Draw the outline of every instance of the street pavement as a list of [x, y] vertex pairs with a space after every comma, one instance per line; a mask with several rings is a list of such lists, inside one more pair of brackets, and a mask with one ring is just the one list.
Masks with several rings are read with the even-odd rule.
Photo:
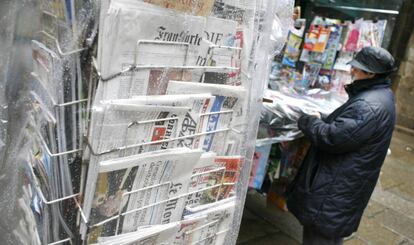
[[[395, 130], [390, 148], [391, 152], [387, 157], [384, 163], [380, 177], [375, 190], [365, 211], [358, 231], [345, 240], [345, 245], [414, 245], [414, 135], [406, 134]], [[244, 245], [255, 245], [259, 244], [264, 245], [299, 245], [301, 241], [302, 228], [295, 218], [289, 213], [281, 211], [276, 207], [266, 205], [266, 197], [254, 192], [249, 192], [246, 202], [246, 207], [244, 213], [237, 244]]]

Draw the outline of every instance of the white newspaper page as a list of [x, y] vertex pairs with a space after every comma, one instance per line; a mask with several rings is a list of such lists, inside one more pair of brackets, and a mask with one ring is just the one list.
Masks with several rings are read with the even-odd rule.
[[201, 142], [203, 142], [203, 150], [208, 151], [213, 151], [220, 155], [225, 155], [234, 154], [234, 145], [238, 143], [241, 139], [240, 135], [233, 136], [231, 129], [235, 129], [241, 132], [245, 132], [245, 112], [243, 111], [247, 102], [246, 97], [246, 91], [243, 87], [224, 85], [196, 83], [192, 82], [170, 81], [167, 90], [167, 94], [186, 93], [198, 93], [202, 91], [211, 93], [216, 97], [210, 112], [214, 114], [207, 116], [208, 120], [203, 129], [202, 132], [213, 132], [219, 130], [225, 130], [224, 132], [210, 133], [201, 138]]
[[[194, 64], [196, 57], [196, 49], [203, 35], [205, 27], [205, 18], [183, 14], [175, 11], [137, 1], [113, 0], [105, 17], [103, 30], [106, 32], [100, 45], [102, 50], [100, 59], [101, 65], [100, 69], [103, 79], [115, 74], [135, 64], [149, 66], [178, 66]], [[140, 69], [125, 73], [106, 82], [101, 82], [98, 86], [97, 101], [108, 99], [129, 98], [134, 95], [157, 94], [162, 94], [162, 82], [167, 81], [164, 77], [173, 78], [182, 77], [182, 71], [172, 71], [168, 72], [161, 70]], [[176, 42], [187, 43], [189, 46], [175, 45], [167, 42]], [[155, 41], [159, 44], [142, 43], [149, 40]]]
[[145, 2], [150, 3], [167, 8], [176, 10], [195, 15], [206, 16], [210, 15], [210, 13], [213, 7], [215, 1], [213, 0], [205, 0], [185, 1], [181, 1], [159, 0], [142, 0]]
[[[94, 187], [92, 208], [90, 214], [90, 224], [94, 225], [104, 221], [109, 221], [94, 229], [90, 230], [89, 242], [95, 241], [97, 237], [104, 236], [114, 235], [117, 227], [121, 228], [118, 232], [122, 233], [135, 231], [138, 227], [146, 225], [155, 224], [168, 223], [180, 220], [183, 213], [185, 200], [180, 199], [164, 202], [170, 199], [185, 194], [188, 190], [191, 174], [191, 170], [202, 154], [201, 150], [192, 150], [184, 148], [176, 148], [126, 157], [100, 162], [99, 170]], [[128, 214], [112, 221], [107, 220], [114, 217], [117, 218], [120, 212], [124, 213], [130, 211], [132, 212]], [[135, 212], [134, 210], [149, 205], [153, 206]], [[162, 202], [160, 205], [154, 205], [158, 202]]]
[[[158, 106], [142, 105], [129, 105], [117, 104], [108, 102], [102, 106], [96, 107], [92, 113], [91, 132], [89, 138], [89, 144], [95, 154], [90, 156], [85, 194], [84, 209], [86, 216], [89, 217], [94, 191], [93, 187], [98, 175], [98, 166], [99, 162], [115, 158], [122, 156], [126, 156], [175, 147], [177, 143], [168, 140], [176, 138], [179, 132], [179, 126], [185, 115], [189, 111], [187, 107]], [[120, 150], [116, 150], [122, 147], [131, 146], [132, 145], [141, 144], [130, 149]], [[81, 234], [86, 235], [86, 227], [82, 225], [81, 230]]]
[[[190, 183], [189, 192], [194, 192], [215, 184], [211, 182], [211, 173], [207, 174], [202, 174], [204, 173], [216, 169], [214, 159], [215, 161], [216, 153], [210, 152], [202, 155], [194, 168], [192, 172], [193, 176]], [[187, 198], [186, 206], [193, 206], [198, 205], [201, 201], [203, 197], [205, 192], [197, 192], [189, 195]]]
[[178, 137], [182, 138], [177, 141], [178, 147], [201, 148], [200, 137], [188, 137], [197, 133], [201, 133], [204, 126], [208, 121], [208, 117], [202, 116], [206, 113], [210, 112], [214, 103], [215, 97], [208, 93], [206, 94], [179, 94], [175, 95], [153, 96], [134, 96], [133, 99], [129, 99], [113, 100], [114, 103], [144, 105], [153, 105], [172, 106], [189, 107], [190, 109], [186, 114], [179, 127], [180, 129]]
[[235, 209], [236, 202], [234, 198], [229, 199], [225, 199], [221, 201], [211, 204], [202, 205], [195, 208], [191, 210], [193, 213], [184, 217], [185, 220], [200, 217], [206, 216], [204, 223], [200, 226], [207, 225], [192, 233], [191, 238], [193, 242], [197, 242], [197, 244], [209, 244], [219, 245], [224, 244], [225, 235], [231, 227], [232, 222]]
[[158, 225], [150, 226], [142, 228], [137, 231], [115, 236], [106, 237], [102, 237], [98, 238], [96, 245], [126, 245], [130, 244], [137, 245], [159, 245], [163, 244], [167, 245], [172, 243], [174, 239], [174, 234], [175, 236], [182, 225], [178, 222], [168, 224], [164, 225]]

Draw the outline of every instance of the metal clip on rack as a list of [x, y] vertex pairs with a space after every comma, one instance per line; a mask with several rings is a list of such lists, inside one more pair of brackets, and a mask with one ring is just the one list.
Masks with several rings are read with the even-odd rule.
[[43, 30], [39, 32], [44, 35], [53, 41], [57, 51], [58, 51], [59, 55], [63, 57], [81, 52], [89, 48], [89, 45], [88, 47], [78, 48], [73, 50], [67, 51], [63, 51], [60, 44], [58, 39], [52, 34], [50, 33], [58, 33], [59, 31], [59, 19], [55, 14], [51, 13], [46, 10], [42, 10], [43, 17], [48, 16], [46, 18], [52, 19], [53, 24], [51, 23], [47, 23], [52, 25], [53, 26], [49, 26], [49, 30]]

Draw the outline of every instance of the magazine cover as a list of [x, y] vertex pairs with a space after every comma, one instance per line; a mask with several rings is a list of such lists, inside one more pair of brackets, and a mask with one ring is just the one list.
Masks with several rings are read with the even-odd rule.
[[335, 63], [335, 60], [338, 49], [339, 50], [341, 34], [342, 34], [342, 27], [340, 26], [332, 26], [329, 38], [325, 52], [324, 51], [325, 60], [321, 69], [328, 70], [332, 70]]
[[298, 61], [300, 54], [300, 48], [302, 41], [302, 37], [298, 35], [291, 31], [290, 31], [288, 35], [288, 39], [282, 63], [285, 65], [292, 67], [296, 67], [296, 62]]
[[260, 190], [264, 180], [266, 172], [267, 167], [267, 163], [272, 145], [270, 143], [269, 145], [257, 146], [256, 147], [253, 158], [253, 164], [250, 177], [249, 186], [249, 187]]

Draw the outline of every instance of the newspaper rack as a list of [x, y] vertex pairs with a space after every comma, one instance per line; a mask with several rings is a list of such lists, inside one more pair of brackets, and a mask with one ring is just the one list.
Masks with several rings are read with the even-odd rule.
[[[92, 146], [89, 141], [87, 137], [85, 137], [85, 143], [89, 150], [91, 154], [95, 156], [99, 156], [115, 152], [143, 146], [158, 144], [175, 141], [182, 140], [190, 138], [200, 137], [206, 135], [231, 131], [239, 134], [243, 133], [238, 130], [228, 127], [228, 128], [212, 130], [213, 131], [202, 132], [184, 136], [173, 137], [168, 139], [163, 139], [159, 140], [140, 143], [134, 144], [118, 147], [100, 152], [97, 152]], [[136, 125], [156, 122], [170, 120], [178, 120], [178, 117], [172, 117], [170, 118], [166, 118], [150, 120], [133, 121], [129, 123], [128, 128]], [[198, 115], [201, 117], [212, 115], [223, 114], [231, 114], [235, 111], [231, 110], [226, 110], [222, 111], [205, 113]], [[68, 154], [72, 152], [66, 153]]]
[[[153, 208], [159, 205], [172, 201], [184, 198], [188, 198], [190, 195], [202, 192], [213, 189], [219, 188], [216, 194], [215, 201], [218, 201], [220, 193], [220, 190], [223, 185], [235, 185], [235, 183], [224, 183], [224, 179], [226, 171], [226, 167], [217, 167], [214, 169], [198, 173], [192, 175], [191, 178], [192, 179], [196, 177], [210, 174], [216, 172], [220, 172], [221, 179], [218, 184], [210, 186], [176, 196], [167, 198], [167, 199], [155, 202], [135, 209], [122, 212], [122, 206], [124, 198], [133, 194], [136, 194], [140, 192], [171, 185], [170, 181], [151, 186], [146, 187], [130, 191], [122, 194], [122, 198], [118, 210], [118, 214], [93, 225], [89, 225], [85, 217], [83, 220], [89, 229], [99, 227], [109, 222], [116, 220], [117, 222], [115, 231], [115, 235], [117, 235], [120, 228], [120, 224], [121, 218], [126, 216], [131, 215], [149, 208]], [[206, 224], [198, 228], [202, 228], [207, 225], [211, 225], [210, 223]], [[196, 244], [204, 240], [202, 240], [192, 244]], [[194, 229], [194, 230], [190, 232], [194, 232], [198, 229]], [[83, 210], [81, 209], [78, 211], [83, 212]], [[219, 232], [214, 235], [216, 235], [221, 232]]]
[[[96, 59], [93, 57], [93, 65], [96, 71], [99, 78], [101, 82], [107, 82], [111, 80], [128, 72], [142, 70], [155, 69], [170, 70], [168, 69], [187, 70], [200, 70], [204, 72], [214, 72], [219, 73], [234, 72], [242, 70], [238, 67], [224, 66], [190, 66], [186, 65], [188, 57], [189, 44], [182, 42], [174, 42], [151, 40], [138, 40], [137, 43], [137, 50], [140, 45], [144, 44], [167, 45], [186, 46], [186, 51], [185, 56], [184, 65], [170, 66], [172, 65], [139, 65], [133, 64], [122, 70], [107, 77], [102, 77], [101, 73], [97, 65]], [[225, 46], [217, 46], [215, 45], [210, 47], [210, 49], [219, 48], [233, 49], [236, 50], [241, 51], [241, 48]], [[134, 59], [136, 60], [137, 56], [137, 52]]]
[[[54, 43], [59, 54], [62, 57], [74, 54], [79, 53], [89, 48], [89, 46], [87, 47], [79, 48], [68, 51], [63, 51], [60, 44], [58, 39], [47, 31], [48, 30], [41, 30], [40, 33], [51, 39]], [[43, 10], [42, 13], [43, 15], [53, 19], [52, 30], [52, 32], [58, 32], [59, 30], [59, 18], [54, 14], [46, 10]], [[68, 28], [70, 27], [65, 27]]]
[[[32, 166], [27, 162], [30, 173], [33, 177], [34, 183], [34, 187], [41, 200], [43, 204], [47, 205], [51, 205], [55, 204], [71, 199], [74, 201], [78, 209], [78, 210], [81, 214], [82, 218], [86, 221], [86, 219], [77, 198], [81, 197], [81, 193], [78, 193], [66, 196], [59, 198], [57, 198], [50, 200], [47, 199], [44, 194], [40, 187], [40, 184], [35, 174]], [[61, 243], [70, 242], [72, 245], [72, 237], [68, 237], [59, 241], [48, 243], [48, 245], [63, 244]]]
[[[46, 150], [46, 153], [51, 157], [56, 157], [65, 155], [75, 153], [82, 151], [82, 149], [75, 149], [62, 152], [52, 152], [43, 137], [39, 134], [38, 134]], [[88, 99], [82, 99], [74, 101], [58, 104], [55, 103], [51, 97], [52, 105], [55, 110], [56, 115], [58, 112], [56, 111], [67, 106], [73, 106], [82, 103], [88, 102], [90, 100]], [[37, 94], [33, 92], [31, 92], [31, 94], [36, 102], [40, 104], [44, 104], [43, 103]], [[58, 121], [55, 120], [56, 126], [58, 128], [59, 128]], [[33, 73], [32, 74], [33, 76], [37, 76]], [[81, 140], [80, 143], [82, 143]]]

